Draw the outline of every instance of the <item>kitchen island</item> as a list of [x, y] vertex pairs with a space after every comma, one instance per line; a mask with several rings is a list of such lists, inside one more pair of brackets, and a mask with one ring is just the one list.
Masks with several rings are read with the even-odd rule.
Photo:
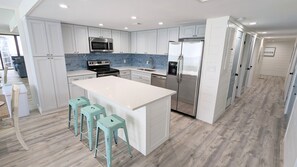
[[[96, 103], [101, 105], [106, 108], [107, 115], [116, 114], [126, 120], [130, 144], [133, 147], [144, 155], [147, 155], [163, 143], [169, 138], [170, 115], [171, 105], [171, 95], [173, 95], [177, 92], [174, 91], [145, 84], [133, 81], [112, 76], [103, 77], [76, 81], [72, 83], [84, 89], [88, 92], [88, 97], [92, 103]], [[122, 130], [119, 131], [119, 135], [124, 141], [124, 134]]]

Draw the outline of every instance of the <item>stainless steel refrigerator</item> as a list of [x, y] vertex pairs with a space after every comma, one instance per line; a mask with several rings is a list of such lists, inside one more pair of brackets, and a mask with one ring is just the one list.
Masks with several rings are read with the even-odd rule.
[[171, 105], [171, 109], [191, 116], [196, 116], [197, 110], [198, 97], [199, 93], [200, 77], [202, 61], [203, 49], [203, 40], [187, 40], [189, 41], [177, 42], [169, 42], [168, 63], [167, 75], [166, 82], [166, 87], [177, 92], [172, 98]]

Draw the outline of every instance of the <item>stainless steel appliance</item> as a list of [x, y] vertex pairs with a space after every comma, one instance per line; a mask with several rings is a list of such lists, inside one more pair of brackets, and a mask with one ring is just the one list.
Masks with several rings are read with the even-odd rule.
[[159, 87], [166, 88], [166, 76], [156, 74], [152, 74], [151, 77], [151, 85], [157, 86]]
[[88, 60], [87, 63], [87, 69], [93, 71], [97, 72], [97, 77], [112, 76], [119, 76], [119, 71], [118, 69], [110, 68], [110, 63], [111, 65], [110, 61], [106, 60]]
[[202, 63], [203, 45], [204, 41], [195, 39], [197, 40], [185, 40], [182, 42], [169, 42], [168, 63], [168, 67], [166, 81], [166, 88], [177, 91], [177, 94], [172, 96], [171, 106], [172, 110], [173, 110], [192, 116], [196, 116], [199, 90], [200, 80], [201, 67]]
[[89, 37], [90, 52], [113, 52], [113, 39], [109, 38], [103, 38]]

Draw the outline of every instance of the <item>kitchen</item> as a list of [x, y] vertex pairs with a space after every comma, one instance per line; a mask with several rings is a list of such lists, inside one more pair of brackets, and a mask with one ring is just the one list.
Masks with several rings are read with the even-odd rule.
[[[145, 22], [139, 14], [132, 13], [125, 17], [125, 23], [115, 18], [114, 22], [109, 22], [103, 18], [95, 23], [94, 19], [89, 20], [85, 16], [88, 12], [78, 16], [77, 8], [95, 5], [95, 1], [72, 3], [64, 3], [45, 0], [33, 5], [34, 9], [19, 20], [18, 29], [27, 56], [24, 56], [28, 73], [28, 78], [32, 95], [42, 119], [56, 115], [62, 117], [64, 122], [68, 120], [65, 114], [68, 109], [70, 99], [76, 99], [83, 96], [89, 99], [91, 104], [97, 103], [105, 108], [107, 115], [115, 114], [126, 120], [130, 143], [132, 147], [132, 159], [125, 151], [119, 154], [120, 158], [112, 161], [113, 166], [144, 166], [153, 162], [152, 156], [156, 156], [161, 148], [169, 150], [175, 153], [161, 152], [170, 158], [163, 158], [162, 162], [155, 162], [160, 165], [171, 166], [176, 163], [180, 166], [200, 166], [194, 161], [185, 162], [189, 157], [185, 155], [191, 152], [206, 166], [213, 166], [209, 158], [212, 153], [207, 146], [203, 146], [203, 140], [210, 139], [204, 143], [224, 149], [226, 145], [215, 145], [211, 140], [219, 142], [225, 141], [225, 137], [232, 134], [227, 130], [223, 135], [224, 119], [235, 119], [230, 114], [235, 112], [239, 99], [244, 98], [251, 90], [253, 81], [258, 74], [255, 70], [261, 53], [261, 43], [264, 33], [254, 31], [250, 20], [245, 18], [236, 18], [224, 15], [177, 24], [169, 24], [163, 19]], [[66, 126], [59, 125], [76, 146], [84, 149], [84, 153], [78, 156], [91, 156], [92, 152], [87, 152], [90, 147], [85, 139], [81, 147], [79, 140], [73, 136], [74, 126], [68, 130]], [[88, 163], [106, 165], [106, 158], [99, 157], [92, 159]], [[189, 137], [189, 132], [194, 136], [200, 139], [199, 144], [182, 137], [179, 133]], [[126, 139], [123, 133], [119, 131], [120, 146], [124, 148]], [[209, 155], [204, 162], [200, 156], [203, 150], [209, 150]], [[132, 124], [140, 120], [149, 120], [143, 128], [141, 124]], [[177, 154], [184, 158], [175, 158], [176, 150], [181, 150], [184, 154]], [[219, 135], [204, 136], [212, 131], [218, 131]], [[53, 13], [45, 9], [50, 6], [58, 12]], [[200, 149], [194, 151], [191, 147], [191, 143]], [[160, 119], [154, 119], [158, 116], [150, 117], [150, 114], [157, 114]], [[147, 114], [137, 116], [133, 114], [142, 112]], [[137, 159], [146, 161], [148, 156], [148, 162], [140, 163]], [[76, 21], [72, 15], [83, 19]], [[173, 146], [174, 150], [168, 148], [168, 144]], [[151, 126], [158, 123], [159, 128]], [[155, 135], [161, 138], [151, 138]], [[117, 26], [115, 22], [122, 23]], [[100, 142], [99, 147], [105, 143]], [[26, 3], [21, 3], [25, 8]], [[250, 108], [255, 107], [251, 104]], [[198, 128], [201, 132], [197, 133]], [[65, 160], [60, 159], [61, 163]]]

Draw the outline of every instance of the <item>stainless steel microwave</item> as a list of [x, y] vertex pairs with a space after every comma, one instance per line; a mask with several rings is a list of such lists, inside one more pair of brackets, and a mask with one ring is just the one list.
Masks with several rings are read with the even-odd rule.
[[113, 52], [113, 39], [109, 38], [101, 38], [91, 37], [89, 38], [90, 52]]

